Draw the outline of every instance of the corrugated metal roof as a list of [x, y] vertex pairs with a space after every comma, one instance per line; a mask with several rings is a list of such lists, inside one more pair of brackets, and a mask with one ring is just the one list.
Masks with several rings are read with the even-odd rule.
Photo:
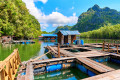
[[75, 31], [70, 31], [60, 30], [60, 32], [64, 35], [79, 35], [80, 34], [77, 30]]
[[54, 36], [57, 37], [57, 34], [42, 34], [43, 37], [48, 36], [52, 36], [50, 37]]

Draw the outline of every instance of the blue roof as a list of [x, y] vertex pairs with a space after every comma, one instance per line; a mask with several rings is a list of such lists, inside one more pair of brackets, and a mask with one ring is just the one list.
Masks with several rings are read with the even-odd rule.
[[49, 36], [50, 37], [55, 36], [53, 37], [57, 37], [57, 34], [42, 34], [43, 37]]
[[75, 31], [70, 31], [60, 30], [60, 32], [64, 35], [79, 35], [80, 34], [77, 30]]

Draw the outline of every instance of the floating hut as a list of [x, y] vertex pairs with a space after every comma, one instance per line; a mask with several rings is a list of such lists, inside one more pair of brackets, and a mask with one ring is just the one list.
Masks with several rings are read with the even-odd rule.
[[57, 34], [42, 34], [43, 41], [44, 40], [53, 40], [57, 39]]
[[10, 36], [2, 36], [2, 43], [10, 43], [12, 41], [12, 37]]
[[76, 35], [80, 35], [81, 34], [77, 31], [69, 31], [61, 30], [57, 33], [58, 39], [58, 43], [60, 43], [62, 45], [67, 43], [72, 44], [75, 39], [76, 41]]

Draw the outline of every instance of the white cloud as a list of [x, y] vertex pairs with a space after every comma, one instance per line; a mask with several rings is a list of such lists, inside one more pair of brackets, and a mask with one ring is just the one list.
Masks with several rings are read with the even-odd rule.
[[76, 13], [73, 13], [73, 15], [68, 17], [63, 15], [64, 14], [62, 14], [58, 12], [57, 11], [58, 10], [60, 9], [56, 8], [56, 11], [57, 12], [52, 12], [51, 14], [47, 15], [46, 15], [42, 12], [41, 11], [41, 10], [36, 7], [35, 6], [34, 1], [43, 1], [43, 3], [47, 2], [47, 0], [23, 0], [26, 4], [26, 5], [29, 10], [30, 14], [31, 14], [36, 17], [36, 20], [37, 18], [40, 23], [42, 28], [45, 29], [47, 29], [45, 28], [49, 26], [50, 23], [53, 27], [60, 26], [61, 26], [69, 24], [73, 24], [77, 23], [78, 17], [77, 18]]
[[72, 9], [73, 11], [74, 7], [73, 5], [71, 9]]
[[50, 25], [46, 24], [40, 24], [44, 30], [45, 29]]

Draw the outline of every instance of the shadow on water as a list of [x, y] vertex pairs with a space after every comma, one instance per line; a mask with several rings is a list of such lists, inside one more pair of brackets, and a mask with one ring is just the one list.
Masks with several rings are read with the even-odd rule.
[[34, 80], [78, 80], [83, 79], [89, 77], [88, 75], [80, 71], [79, 69], [75, 68], [70, 68], [62, 70], [59, 71], [51, 72], [41, 75], [34, 76]]

